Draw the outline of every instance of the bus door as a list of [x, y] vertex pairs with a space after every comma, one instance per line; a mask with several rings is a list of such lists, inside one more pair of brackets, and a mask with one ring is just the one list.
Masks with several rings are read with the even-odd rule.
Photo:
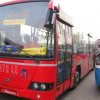
[[67, 46], [65, 39], [66, 41], [65, 32], [65, 27], [66, 27], [63, 23], [59, 22], [58, 21], [57, 27], [58, 25], [57, 29], [58, 35], [58, 59], [57, 74], [57, 95], [61, 94], [64, 90], [65, 92], [65, 89], [68, 89], [70, 85], [70, 75], [71, 69], [70, 71], [71, 67], [71, 58], [70, 56], [70, 60], [67, 54], [68, 52], [67, 47], [68, 49], [68, 44]]
[[70, 83], [70, 79], [72, 66], [72, 28], [70, 26], [66, 25], [65, 28], [65, 61], [64, 74], [64, 89], [65, 91], [68, 87], [69, 88]]

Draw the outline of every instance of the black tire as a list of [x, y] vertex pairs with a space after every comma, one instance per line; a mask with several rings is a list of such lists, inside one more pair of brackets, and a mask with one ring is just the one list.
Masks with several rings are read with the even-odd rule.
[[94, 67], [90, 70], [93, 71], [94, 71], [95, 67]]
[[80, 73], [77, 69], [74, 76], [74, 82], [73, 89], [75, 89], [80, 81]]

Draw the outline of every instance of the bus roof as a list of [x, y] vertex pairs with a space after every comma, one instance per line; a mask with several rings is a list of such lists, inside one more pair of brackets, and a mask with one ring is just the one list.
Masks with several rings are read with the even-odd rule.
[[67, 14], [61, 9], [60, 8], [59, 15], [59, 20], [60, 20], [72, 27], [75, 25], [73, 25], [73, 21], [72, 17], [71, 17]]
[[18, 3], [29, 2], [35, 1], [36, 2], [49, 2], [51, 0], [12, 0], [8, 1], [6, 3], [6, 1], [2, 3], [0, 3], [0, 6], [6, 6], [6, 5]]
[[[52, 8], [52, 6], [53, 0], [11, 0], [7, 2], [0, 3], [0, 6], [4, 6], [12, 4], [20, 3], [27, 2], [33, 2], [31, 1], [40, 2], [49, 2], [50, 4], [49, 3], [50, 7], [48, 8]], [[60, 9], [59, 16], [59, 20], [60, 20], [69, 25], [73, 27], [72, 20], [72, 18], [64, 12], [63, 13], [62, 9]], [[51, 1], [51, 2], [50, 3], [50, 1]]]

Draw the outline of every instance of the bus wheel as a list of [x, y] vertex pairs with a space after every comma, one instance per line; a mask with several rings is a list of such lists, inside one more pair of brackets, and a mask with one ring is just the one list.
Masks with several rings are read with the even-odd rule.
[[76, 88], [80, 80], [80, 73], [77, 69], [74, 76], [74, 83], [73, 88]]

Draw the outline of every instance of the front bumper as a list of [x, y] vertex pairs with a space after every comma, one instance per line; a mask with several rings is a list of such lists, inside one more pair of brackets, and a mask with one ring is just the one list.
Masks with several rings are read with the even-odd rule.
[[12, 95], [23, 98], [26, 98], [32, 100], [55, 100], [55, 94], [53, 90], [49, 91], [44, 91], [46, 92], [41, 91], [37, 91], [26, 89], [19, 89], [11, 88], [0, 86], [0, 92], [3, 93], [9, 94]]

